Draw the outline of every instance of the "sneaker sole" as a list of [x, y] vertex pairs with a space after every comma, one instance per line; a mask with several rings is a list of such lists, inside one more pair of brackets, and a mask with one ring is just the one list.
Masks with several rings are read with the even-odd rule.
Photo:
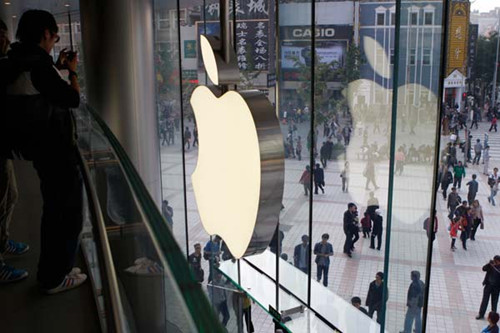
[[10, 257], [19, 256], [26, 254], [28, 251], [29, 253], [30, 248], [29, 245], [23, 252], [18, 253], [14, 253], [6, 252], [2, 253], [2, 256], [6, 257]]
[[82, 285], [87, 280], [87, 276], [85, 274], [85, 280], [82, 281], [82, 282], [72, 285], [74, 286], [60, 288], [58, 287], [51, 289], [46, 289], [42, 290], [42, 292], [48, 295], [53, 295], [59, 293], [65, 292], [76, 288]]
[[21, 281], [25, 279], [29, 276], [28, 272], [26, 272], [26, 273], [19, 277], [18, 278], [4, 281], [0, 281], [0, 284], [5, 284], [17, 282]]

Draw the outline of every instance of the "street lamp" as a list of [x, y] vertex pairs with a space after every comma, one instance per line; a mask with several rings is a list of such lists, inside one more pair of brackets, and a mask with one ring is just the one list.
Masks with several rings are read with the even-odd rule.
[[497, 97], [496, 88], [497, 79], [498, 65], [499, 58], [500, 40], [500, 17], [499, 12], [497, 7], [496, 11], [497, 17], [497, 42], [496, 57], [494, 65], [493, 87], [492, 96], [492, 106], [495, 107], [496, 103], [496, 95]]

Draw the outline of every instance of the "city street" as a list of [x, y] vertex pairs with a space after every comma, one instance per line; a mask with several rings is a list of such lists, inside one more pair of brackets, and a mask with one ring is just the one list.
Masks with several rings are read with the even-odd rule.
[[[478, 197], [485, 214], [485, 229], [478, 231], [475, 242], [468, 241], [468, 251], [464, 251], [457, 243], [458, 250], [451, 253], [446, 203], [439, 194], [437, 201], [439, 228], [434, 246], [429, 301], [428, 332], [478, 332], [486, 325], [486, 321], [475, 321], [481, 299], [484, 274], [480, 268], [499, 252], [500, 236], [500, 224], [495, 223], [500, 215], [499, 208], [491, 206], [486, 199], [490, 191], [482, 172], [483, 165], [475, 166], [469, 165], [459, 194], [463, 199], [467, 195], [465, 183], [471, 179], [472, 173], [476, 173], [480, 183]], [[356, 157], [362, 138], [356, 130], [347, 154], [351, 164], [351, 179], [348, 193], [342, 193], [340, 173], [344, 160], [332, 161], [325, 170], [325, 194], [314, 195], [313, 217], [314, 229], [312, 239], [313, 244], [319, 241], [322, 233], [327, 232], [334, 247], [334, 254], [330, 267], [328, 288], [348, 301], [354, 296], [359, 296], [365, 302], [369, 284], [374, 278], [376, 272], [384, 270], [385, 228], [381, 252], [369, 248], [369, 241], [361, 236], [351, 259], [341, 252], [345, 238], [342, 227], [342, 216], [350, 201], [357, 203], [360, 214], [364, 212], [369, 192], [364, 189], [365, 179], [362, 174], [365, 162]], [[395, 186], [415, 188], [415, 197], [404, 190], [395, 190], [395, 201], [390, 264], [388, 313], [386, 326], [389, 332], [398, 332], [402, 330], [406, 309], [406, 291], [410, 282], [410, 271], [419, 270], [424, 281], [427, 238], [421, 224], [430, 208], [429, 193], [431, 181], [426, 171], [429, 166], [409, 164], [401, 176], [396, 177]], [[308, 231], [309, 197], [304, 196], [302, 185], [297, 182], [306, 164], [308, 124], [300, 124], [296, 135], [301, 135], [303, 144], [302, 161], [286, 159], [285, 193], [283, 203], [285, 207], [281, 215], [281, 229], [284, 233], [283, 251], [293, 263], [293, 247], [300, 243], [300, 237]], [[183, 207], [181, 153], [180, 145], [162, 146], [163, 195], [174, 209], [174, 233], [181, 244], [185, 244]], [[200, 222], [192, 189], [190, 176], [196, 166], [197, 148], [186, 151], [186, 167], [189, 243], [190, 252], [194, 243], [199, 242], [204, 245], [209, 238]], [[378, 189], [375, 194], [379, 201], [384, 219], [387, 210], [388, 168], [387, 160], [376, 164]], [[491, 158], [490, 169], [500, 164], [500, 134], [490, 132], [489, 141]], [[258, 332], [268, 332], [272, 323], [254, 304], [254, 324], [259, 327]], [[399, 200], [412, 200], [410, 223], [398, 216]], [[478, 136], [481, 140], [490, 123], [482, 122], [478, 130], [472, 130], [473, 143]], [[434, 127], [422, 125], [416, 128], [419, 138], [432, 133]], [[383, 134], [370, 135], [370, 142], [377, 141], [380, 147], [387, 140]], [[323, 140], [321, 127], [318, 148]], [[312, 276], [316, 277], [316, 268], [313, 263]], [[180, 142], [180, 135], [177, 131], [176, 143]], [[204, 262], [204, 270], [208, 273], [208, 265]], [[284, 136], [289, 126], [283, 126]], [[448, 138], [442, 137], [442, 147]], [[192, 129], [192, 123], [185, 124]], [[398, 192], [404, 199], [398, 198]], [[381, 126], [382, 133], [386, 126]], [[398, 145], [405, 141], [400, 139]]]

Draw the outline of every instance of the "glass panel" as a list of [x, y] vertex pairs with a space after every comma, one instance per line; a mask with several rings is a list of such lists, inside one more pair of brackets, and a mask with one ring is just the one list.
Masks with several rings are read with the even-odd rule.
[[187, 255], [186, 242], [186, 228], [184, 194], [182, 142], [181, 113], [180, 87], [181, 79], [181, 71], [178, 60], [179, 54], [179, 47], [177, 35], [177, 26], [171, 21], [176, 19], [176, 15], [170, 15], [171, 8], [175, 6], [175, 1], [159, 1], [155, 2], [155, 50], [156, 90], [157, 104], [161, 161], [162, 185], [162, 214], [172, 229], [175, 237]]
[[[432, 7], [435, 12], [436, 27], [423, 29], [414, 25], [421, 24], [416, 17], [422, 17], [429, 7], [415, 3], [401, 3], [401, 13], [411, 12], [410, 22], [407, 15], [401, 15], [401, 29], [396, 48], [399, 46], [397, 85], [398, 92], [395, 127], [393, 133], [395, 156], [394, 174], [390, 175], [392, 183], [389, 194], [392, 208], [391, 212], [390, 243], [387, 247], [388, 263], [387, 279], [388, 299], [386, 307], [385, 326], [389, 332], [421, 332], [421, 320], [424, 297], [427, 256], [429, 237], [424, 228], [431, 231], [429, 223], [433, 191], [434, 157], [438, 127], [439, 93], [439, 75], [442, 55], [438, 46], [442, 41], [442, 2], [433, 2]], [[428, 320], [427, 332], [438, 331], [439, 323]], [[432, 46], [432, 57], [429, 49], [425, 49], [425, 45]], [[432, 275], [441, 280], [439, 271]], [[440, 261], [439, 256], [434, 256], [434, 261]], [[433, 306], [432, 296], [429, 310]], [[409, 51], [409, 57], [404, 56]], [[441, 247], [435, 247], [435, 251]]]
[[122, 312], [130, 331], [169, 331], [192, 332], [209, 324], [214, 325], [213, 313], [208, 310], [208, 303], [189, 271], [183, 254], [178, 247], [166, 223], [147, 194], [147, 191], [120, 146], [101, 120], [95, 118], [95, 113], [83, 105], [76, 113], [79, 132], [79, 145], [90, 173], [90, 181], [99, 201], [95, 203], [102, 214], [114, 266], [112, 268], [118, 280]]
[[[308, 281], [307, 276], [310, 266], [310, 237], [309, 233], [310, 197], [312, 196], [311, 157], [317, 146], [316, 139], [312, 142], [311, 131], [311, 74], [312, 66], [311, 37], [313, 29], [311, 27], [311, 1], [293, 1], [279, 2], [279, 39], [278, 50], [280, 66], [277, 71], [278, 87], [278, 108], [285, 149], [285, 182], [283, 204], [280, 220], [280, 241], [281, 251], [277, 252], [280, 256], [279, 280], [284, 287], [307, 304]], [[285, 305], [280, 302], [279, 311]], [[286, 275], [291, 267], [293, 273]], [[275, 275], [274, 271], [271, 276]]]
[[[311, 294], [311, 307], [344, 332], [379, 332], [382, 319], [379, 300], [369, 289], [377, 272], [383, 272], [384, 264], [385, 226], [388, 184], [390, 117], [392, 79], [391, 50], [395, 48], [394, 38], [395, 28], [386, 20], [394, 10], [395, 2], [329, 2], [327, 9], [321, 10], [322, 3], [317, 4], [318, 15], [324, 11], [336, 14], [326, 22], [335, 22], [336, 35], [316, 39], [316, 49], [320, 57], [329, 55], [320, 48], [325, 39], [333, 45], [327, 66], [318, 63], [316, 71], [318, 77], [326, 77], [326, 84], [316, 86], [316, 93], [319, 97], [314, 112], [318, 134], [319, 149], [316, 161], [325, 174], [325, 192], [314, 196], [312, 225], [313, 263]], [[354, 297], [359, 298], [361, 311], [351, 305]], [[322, 16], [318, 16], [316, 27], [320, 27]], [[368, 310], [373, 318], [363, 314]]]

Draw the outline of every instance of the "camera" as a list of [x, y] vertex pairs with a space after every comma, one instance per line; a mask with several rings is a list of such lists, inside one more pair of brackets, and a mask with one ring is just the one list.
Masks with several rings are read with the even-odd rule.
[[66, 57], [68, 61], [71, 61], [76, 57], [77, 53], [76, 51], [67, 51], [66, 53]]

